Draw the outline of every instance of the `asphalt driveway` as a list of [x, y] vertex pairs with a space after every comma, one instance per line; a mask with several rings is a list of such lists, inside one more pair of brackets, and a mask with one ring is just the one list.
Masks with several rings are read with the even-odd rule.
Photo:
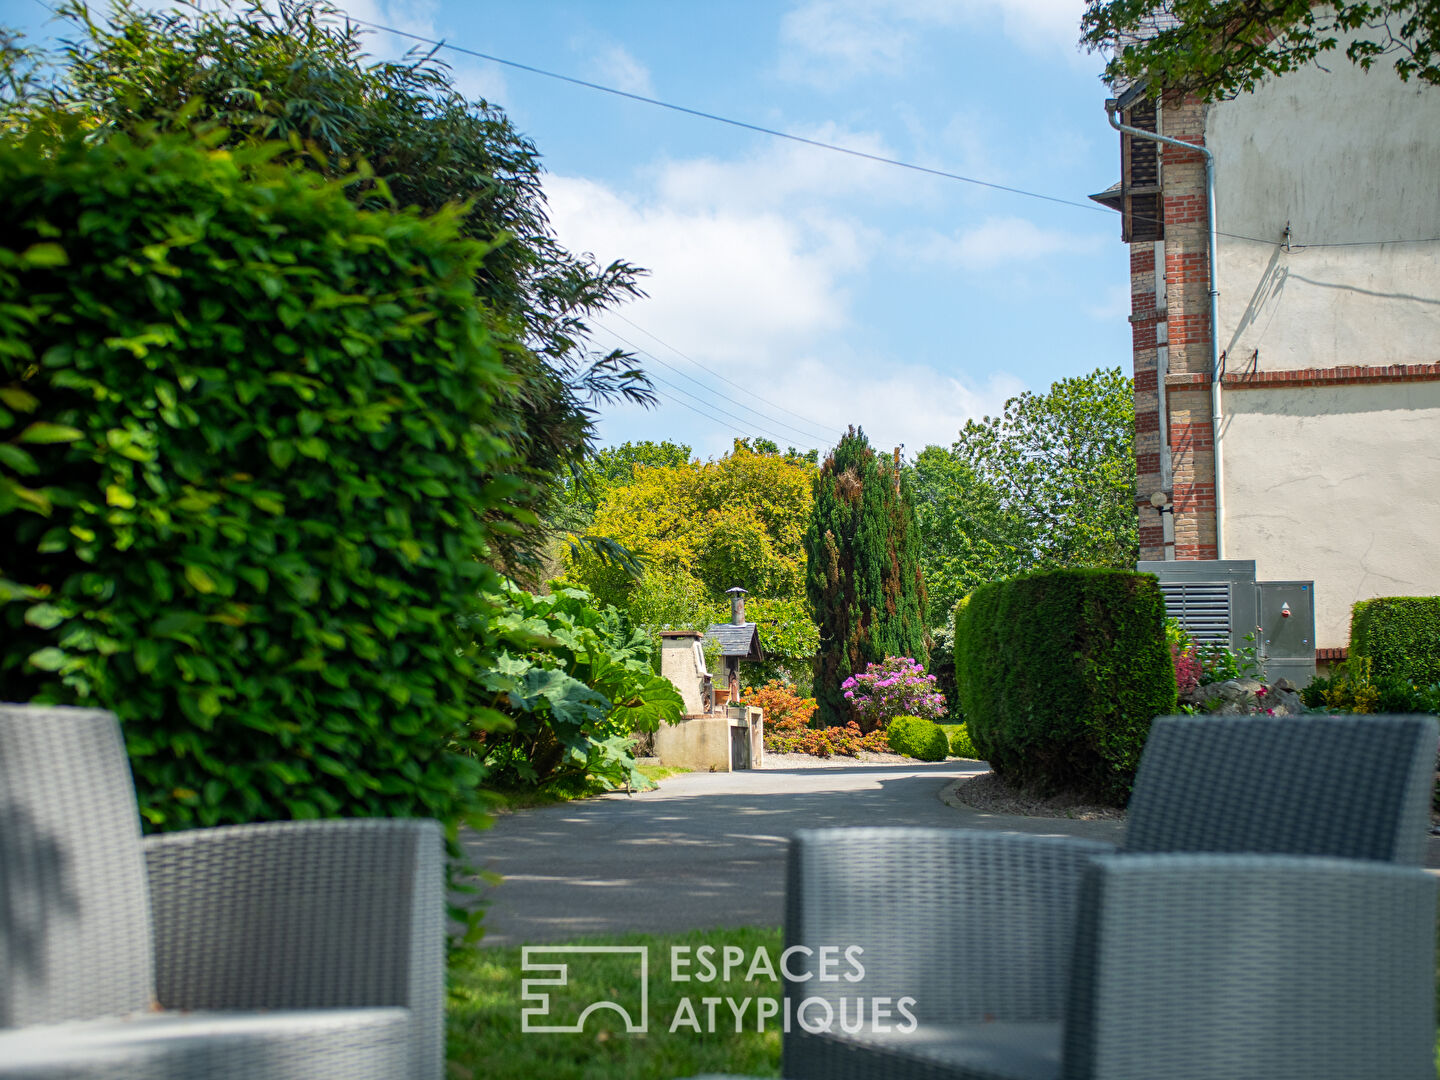
[[786, 843], [796, 829], [872, 825], [986, 828], [1119, 841], [1124, 824], [999, 816], [947, 805], [938, 796], [954, 779], [987, 770], [978, 762], [953, 761], [944, 763], [847, 764], [726, 773], [689, 773], [667, 779], [658, 791], [628, 796], [621, 794], [507, 814], [486, 832], [469, 834], [465, 846], [475, 864], [504, 877], [500, 885], [484, 886], [486, 945], [511, 945], [569, 940], [585, 935], [634, 931], [672, 931], [781, 923]]

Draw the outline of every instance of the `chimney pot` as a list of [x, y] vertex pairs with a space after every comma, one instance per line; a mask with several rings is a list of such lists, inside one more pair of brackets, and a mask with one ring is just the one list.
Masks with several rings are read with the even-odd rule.
[[738, 586], [727, 590], [727, 594], [731, 597], [732, 619], [732, 625], [740, 626], [745, 624], [744, 598], [748, 591]]

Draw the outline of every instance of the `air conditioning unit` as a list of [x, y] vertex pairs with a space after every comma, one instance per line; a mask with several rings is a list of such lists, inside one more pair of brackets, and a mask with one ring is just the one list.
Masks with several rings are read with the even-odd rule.
[[1254, 560], [1175, 560], [1138, 562], [1137, 570], [1157, 575], [1168, 612], [1199, 645], [1226, 645], [1235, 651], [1253, 644], [1264, 663], [1268, 679], [1286, 678], [1301, 688], [1315, 676], [1314, 581], [1257, 582]]

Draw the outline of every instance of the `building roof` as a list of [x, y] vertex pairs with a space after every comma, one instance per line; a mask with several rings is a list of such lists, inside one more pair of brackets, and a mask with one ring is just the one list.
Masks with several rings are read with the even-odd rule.
[[1110, 209], [1121, 210], [1123, 181], [1117, 181], [1102, 192], [1089, 195], [1088, 198]]
[[717, 641], [720, 645], [722, 657], [737, 657], [744, 660], [759, 661], [764, 659], [763, 651], [760, 647], [757, 624], [753, 623], [736, 624], [730, 623], [712, 624], [706, 631], [705, 639]]

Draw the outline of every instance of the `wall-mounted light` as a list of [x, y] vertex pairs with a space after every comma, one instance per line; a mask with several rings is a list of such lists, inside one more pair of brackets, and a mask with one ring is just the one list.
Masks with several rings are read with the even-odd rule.
[[1149, 500], [1152, 506], [1161, 514], [1168, 513], [1173, 513], [1173, 508], [1170, 504], [1171, 500], [1169, 494], [1163, 491], [1156, 491], [1151, 495]]

